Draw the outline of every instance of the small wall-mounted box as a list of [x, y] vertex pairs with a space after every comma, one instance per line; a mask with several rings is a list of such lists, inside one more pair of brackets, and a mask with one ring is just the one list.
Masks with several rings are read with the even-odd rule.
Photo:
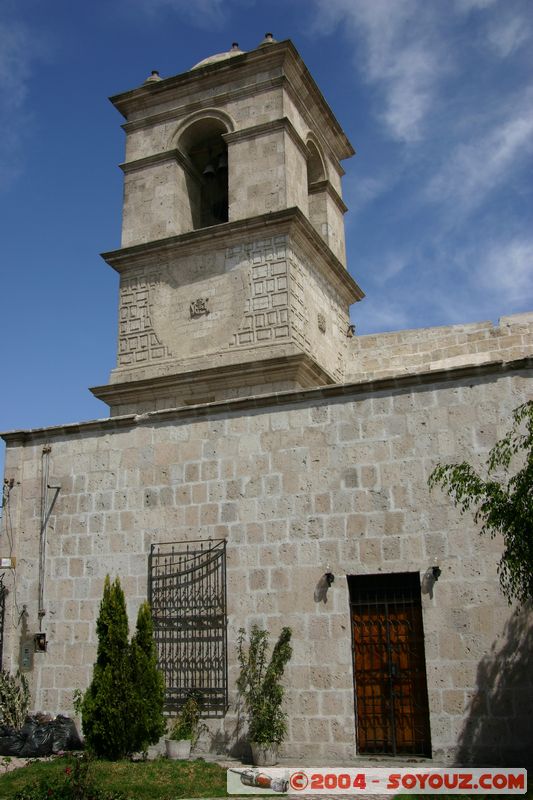
[[34, 644], [34, 652], [38, 653], [39, 652], [46, 652], [47, 648], [47, 641], [45, 633], [36, 633], [33, 638]]
[[14, 569], [16, 565], [16, 558], [14, 557], [3, 557], [1, 558], [0, 559], [0, 569]]

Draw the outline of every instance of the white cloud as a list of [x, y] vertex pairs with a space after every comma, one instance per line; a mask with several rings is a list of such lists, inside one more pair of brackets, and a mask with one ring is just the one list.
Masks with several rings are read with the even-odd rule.
[[490, 25], [488, 30], [487, 37], [489, 45], [494, 52], [502, 58], [506, 58], [523, 45], [531, 36], [531, 27], [523, 17], [518, 15], [510, 17], [506, 20], [502, 20], [501, 16], [497, 16]]
[[488, 196], [510, 177], [510, 172], [526, 160], [533, 151], [533, 115], [532, 92], [527, 90], [519, 97], [514, 98], [504, 118], [497, 121], [484, 133], [475, 130], [469, 143], [459, 143], [450, 155], [446, 163], [433, 177], [426, 188], [425, 196], [434, 202], [449, 203], [456, 213], [465, 213], [482, 204]]
[[492, 243], [483, 255], [476, 270], [476, 284], [486, 291], [497, 296], [503, 307], [521, 303], [533, 297], [533, 238], [516, 238], [509, 241]]
[[493, 5], [498, 0], [456, 0], [455, 5], [458, 11], [463, 12], [468, 12], [472, 10], [482, 10], [488, 7]]
[[28, 51], [32, 48], [27, 31], [24, 26], [15, 22], [9, 23], [0, 20], [0, 102], [5, 113], [18, 109], [23, 104], [27, 91], [27, 83], [30, 73], [30, 60]]
[[[421, 0], [346, 0], [315, 0], [315, 5], [320, 15], [320, 29], [331, 29], [340, 22], [356, 43], [356, 65], [361, 68], [367, 81], [379, 85], [383, 93], [384, 107], [381, 115], [390, 135], [401, 141], [416, 141], [422, 137], [424, 121], [436, 98], [440, 79], [450, 69], [450, 63], [444, 53], [437, 33], [439, 17], [434, 8]], [[364, 43], [364, 63], [358, 45]]]
[[399, 300], [390, 300], [386, 296], [374, 294], [373, 297], [366, 297], [352, 307], [351, 318], [356, 327], [356, 335], [363, 335], [369, 333], [406, 329], [412, 325], [412, 309], [408, 310]]
[[25, 26], [14, 21], [0, 20], [0, 190], [6, 188], [17, 175], [21, 166], [21, 141], [28, 123], [28, 112], [25, 105], [31, 73], [31, 65], [36, 49], [36, 43], [32, 41], [29, 32]]
[[[133, 0], [133, 5], [147, 16], [154, 17], [165, 11], [169, 11], [187, 18], [196, 26], [202, 28], [209, 28], [222, 22], [224, 18], [224, 0], [189, 0]], [[132, 0], [125, 0], [128, 10], [131, 10]]]
[[357, 215], [374, 202], [379, 197], [389, 192], [395, 184], [397, 180], [397, 175], [390, 172], [385, 175], [375, 176], [368, 176], [361, 178], [352, 170], [345, 178], [343, 184], [343, 192], [349, 211], [349, 215], [347, 221], [348, 225], [352, 223]]
[[421, 44], [416, 43], [406, 48], [397, 57], [395, 67], [389, 78], [387, 101], [384, 118], [390, 129], [399, 140], [413, 141], [421, 138], [423, 121], [433, 102], [439, 70], [434, 55]]
[[401, 254], [397, 253], [392, 253], [384, 256], [380, 264], [376, 269], [372, 270], [375, 280], [378, 285], [383, 285], [402, 272], [412, 264], [412, 260]]

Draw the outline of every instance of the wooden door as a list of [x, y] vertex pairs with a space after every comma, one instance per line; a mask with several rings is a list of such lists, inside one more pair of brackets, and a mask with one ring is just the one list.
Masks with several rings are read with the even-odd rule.
[[350, 593], [358, 753], [362, 754], [379, 753], [396, 755], [409, 754], [431, 756], [431, 749], [419, 573], [403, 573], [392, 575], [353, 576], [348, 577]]

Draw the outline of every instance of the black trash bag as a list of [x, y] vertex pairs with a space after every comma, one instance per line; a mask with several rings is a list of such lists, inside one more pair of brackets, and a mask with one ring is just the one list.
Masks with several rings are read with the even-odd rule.
[[34, 717], [27, 717], [25, 723], [20, 732], [26, 738], [20, 754], [23, 757], [39, 757], [51, 755], [52, 751], [54, 736], [54, 731], [53, 722], [47, 721], [40, 724], [38, 720]]
[[18, 731], [26, 738], [33, 733], [34, 729], [38, 724], [36, 717], [31, 715], [27, 715], [25, 719], [23, 726]]
[[83, 749], [83, 744], [77, 731], [74, 721], [69, 717], [62, 715], [58, 715], [52, 724], [54, 733], [53, 738], [52, 752], [55, 754], [64, 751], [79, 750]]
[[20, 756], [23, 747], [25, 743], [26, 737], [21, 734], [21, 732], [9, 726], [0, 725], [0, 756]]

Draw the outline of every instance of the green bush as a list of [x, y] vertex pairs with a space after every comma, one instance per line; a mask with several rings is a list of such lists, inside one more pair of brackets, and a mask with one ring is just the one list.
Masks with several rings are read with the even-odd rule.
[[157, 741], [164, 730], [164, 720], [162, 710], [164, 688], [161, 677], [157, 669], [155, 651], [152, 640], [152, 628], [149, 605], [145, 604], [140, 608], [136, 634], [130, 646], [128, 639], [128, 622], [124, 595], [118, 578], [112, 583], [107, 575], [97, 625], [98, 643], [97, 658], [93, 670], [93, 679], [81, 701], [82, 724], [87, 746], [98, 756], [117, 760], [140, 750], [145, 750], [148, 745]]
[[284, 626], [275, 645], [269, 662], [267, 662], [267, 654], [269, 639], [269, 633], [255, 625], [251, 628], [249, 647], [245, 649], [245, 631], [241, 627], [238, 643], [238, 655], [240, 670], [237, 686], [242, 697], [249, 716], [249, 741], [264, 745], [281, 744], [286, 734], [286, 714], [281, 708], [284, 695], [284, 690], [281, 681], [286, 665], [292, 656], [290, 641], [292, 633], [290, 628]]
[[18, 671], [14, 676], [6, 671], [0, 669], [0, 722], [4, 725], [12, 727], [16, 729], [22, 727], [30, 704], [30, 694], [27, 680], [25, 676]]
[[187, 740], [191, 741], [193, 747], [200, 734], [206, 727], [200, 720], [201, 710], [200, 699], [193, 693], [186, 701], [182, 707], [172, 726], [169, 734], [169, 738], [176, 741]]
[[166, 725], [163, 711], [165, 688], [163, 676], [157, 666], [157, 655], [153, 635], [153, 623], [149, 604], [145, 602], [141, 606], [138, 613], [136, 633], [131, 642], [131, 659], [132, 677], [135, 696], [135, 711], [133, 751], [146, 751], [148, 745], [156, 743], [165, 731]]
[[133, 692], [128, 637], [128, 625], [124, 594], [118, 577], [112, 585], [107, 575], [97, 623], [98, 646], [92, 681], [84, 696], [81, 707], [82, 711], [82, 724], [87, 746], [99, 756], [103, 756], [115, 760], [131, 753], [131, 729], [134, 718], [132, 714]]

